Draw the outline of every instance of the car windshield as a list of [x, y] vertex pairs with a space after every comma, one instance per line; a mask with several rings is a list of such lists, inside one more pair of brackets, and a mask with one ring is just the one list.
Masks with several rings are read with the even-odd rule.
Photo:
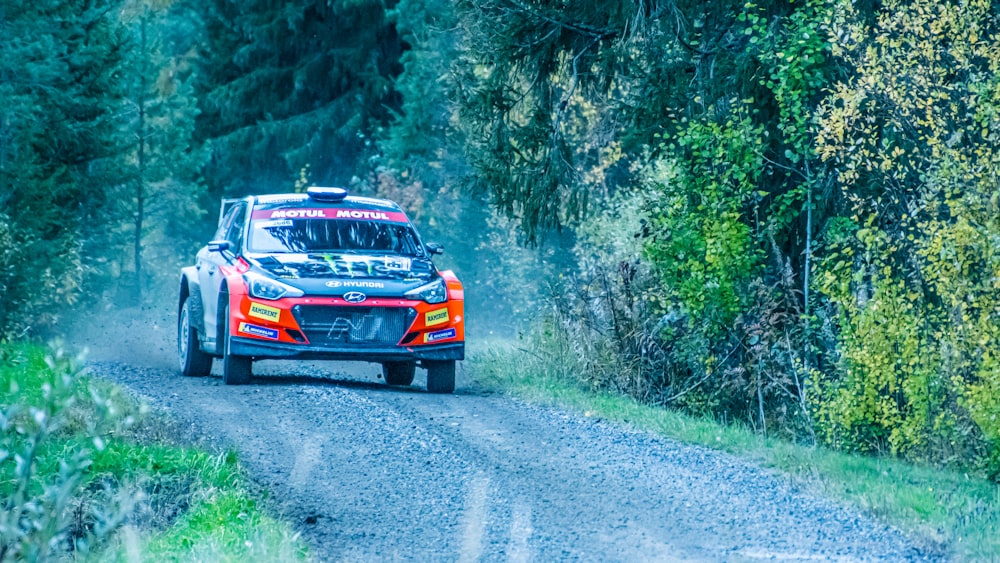
[[293, 219], [254, 219], [251, 223], [248, 251], [263, 253], [380, 253], [420, 256], [424, 255], [415, 232], [408, 223], [366, 220], [297, 218]]

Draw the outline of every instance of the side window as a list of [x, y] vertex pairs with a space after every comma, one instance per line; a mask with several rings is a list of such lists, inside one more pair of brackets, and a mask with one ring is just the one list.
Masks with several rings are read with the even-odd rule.
[[238, 205], [233, 205], [227, 212], [220, 223], [219, 227], [213, 237], [213, 240], [223, 240], [221, 239], [229, 240], [227, 234], [233, 222], [234, 217], [237, 213], [240, 206]]
[[243, 241], [247, 205], [243, 203], [236, 205], [233, 210], [233, 215], [227, 229], [225, 239], [231, 242], [234, 250], [240, 249]]

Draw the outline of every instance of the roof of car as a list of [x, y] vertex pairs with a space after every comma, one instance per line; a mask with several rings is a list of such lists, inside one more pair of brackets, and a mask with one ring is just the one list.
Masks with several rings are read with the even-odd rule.
[[[319, 204], [340, 205], [346, 204], [350, 207], [363, 208], [373, 208], [393, 210], [401, 210], [400, 206], [391, 200], [364, 197], [354, 196], [347, 196], [343, 200], [335, 202], [328, 202], [313, 200], [312, 201]], [[305, 201], [309, 201], [312, 199], [306, 194], [291, 193], [289, 194], [275, 194], [254, 196], [254, 204], [272, 206], [284, 204], [299, 204]]]

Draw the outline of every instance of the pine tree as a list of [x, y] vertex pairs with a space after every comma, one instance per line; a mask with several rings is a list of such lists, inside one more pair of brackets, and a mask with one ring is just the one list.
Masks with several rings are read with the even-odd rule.
[[307, 165], [313, 182], [343, 184], [363, 174], [366, 158], [374, 154], [373, 134], [389, 120], [391, 110], [399, 108], [399, 100], [391, 81], [400, 71], [401, 41], [384, 13], [396, 3], [368, 0], [329, 2], [303, 0], [281, 3], [214, 0], [202, 6], [208, 41], [199, 88], [201, 113], [197, 121], [197, 135], [211, 153], [204, 173], [213, 193], [231, 195], [288, 189]]
[[121, 75], [125, 86], [122, 132], [129, 181], [122, 188], [123, 215], [131, 218], [130, 225], [122, 224], [123, 228], [130, 230], [131, 262], [134, 298], [141, 300], [144, 278], [145, 249], [150, 244], [157, 257], [152, 262], [160, 267], [151, 274], [175, 275], [178, 251], [191, 237], [191, 230], [202, 216], [198, 197], [202, 189], [197, 177], [197, 170], [203, 163], [202, 152], [192, 148], [192, 138], [197, 109], [193, 92], [195, 47], [190, 37], [196, 37], [202, 31], [190, 8], [172, 0], [130, 0], [122, 12], [122, 21], [129, 33], [127, 55]]
[[0, 21], [0, 130], [0, 238], [5, 250], [0, 255], [0, 288], [5, 297], [0, 308], [0, 332], [21, 334], [52, 325], [69, 304], [76, 302], [88, 273], [100, 266], [86, 260], [90, 249], [100, 245], [108, 208], [107, 193], [114, 184], [117, 167], [114, 119], [117, 87], [115, 76], [121, 57], [121, 39], [114, 15], [119, 3], [115, 0], [16, 0], [5, 4]]

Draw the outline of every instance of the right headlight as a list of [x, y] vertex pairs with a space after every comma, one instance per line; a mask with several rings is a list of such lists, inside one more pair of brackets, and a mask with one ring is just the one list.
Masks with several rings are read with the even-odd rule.
[[408, 298], [421, 300], [432, 304], [441, 303], [447, 300], [447, 288], [442, 278], [438, 278], [437, 280], [409, 291], [404, 294]]
[[248, 284], [249, 293], [251, 297], [268, 300], [276, 300], [286, 296], [291, 297], [302, 297], [304, 294], [301, 290], [275, 280], [255, 274], [248, 273], [244, 276]]

